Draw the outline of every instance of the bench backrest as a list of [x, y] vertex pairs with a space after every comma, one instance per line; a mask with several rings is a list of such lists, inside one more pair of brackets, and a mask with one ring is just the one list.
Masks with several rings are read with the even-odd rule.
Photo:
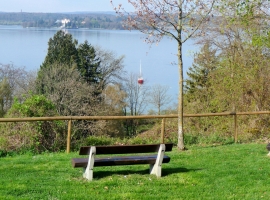
[[[158, 152], [160, 145], [161, 144], [149, 144], [145, 145], [122, 145], [104, 146], [95, 146], [96, 148], [96, 154], [122, 154], [141, 153], [145, 153]], [[91, 147], [92, 146], [83, 146], [85, 147], [81, 147], [80, 150], [79, 155], [89, 155]], [[165, 151], [172, 151], [173, 144], [171, 143], [167, 143], [169, 144], [165, 144]]]

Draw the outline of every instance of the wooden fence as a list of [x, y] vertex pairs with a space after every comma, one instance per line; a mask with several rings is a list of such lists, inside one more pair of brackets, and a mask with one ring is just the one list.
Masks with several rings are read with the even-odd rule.
[[[166, 118], [178, 118], [178, 115], [141, 115], [139, 116], [69, 116], [47, 117], [43, 117], [21, 118], [0, 118], [0, 123], [7, 122], [21, 122], [42, 121], [46, 121], [63, 120], [68, 121], [67, 145], [66, 152], [69, 153], [70, 151], [71, 136], [72, 124], [72, 120], [116, 120], [137, 119], [162, 119], [161, 138], [161, 143], [164, 143], [165, 121]], [[237, 116], [244, 115], [253, 115], [270, 114], [270, 111], [258, 111], [256, 112], [232, 112], [216, 113], [194, 114], [184, 114], [184, 117], [203, 117], [224, 116], [233, 116], [234, 120], [234, 140], [236, 143], [238, 139], [237, 122]]]

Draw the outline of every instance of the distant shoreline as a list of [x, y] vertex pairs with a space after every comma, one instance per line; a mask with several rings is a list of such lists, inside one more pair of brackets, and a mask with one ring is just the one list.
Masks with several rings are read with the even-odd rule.
[[125, 30], [122, 26], [122, 18], [117, 16], [114, 12], [80, 12], [58, 13], [38, 13], [16, 12], [0, 12], [0, 25], [20, 25], [24, 27], [50, 28], [64, 26], [68, 29], [84, 28], [93, 29], [101, 29], [114, 30], [112, 29], [121, 30]]
[[[40, 29], [50, 29], [65, 30], [77, 30], [75, 29], [82, 30], [116, 30], [121, 31], [118, 29], [112, 29], [96, 28], [68, 28], [52, 27], [23, 27], [22, 25], [18, 24], [0, 24], [0, 26], [20, 27], [24, 29], [31, 29], [35, 28]], [[124, 31], [126, 30], [124, 29], [120, 29]]]

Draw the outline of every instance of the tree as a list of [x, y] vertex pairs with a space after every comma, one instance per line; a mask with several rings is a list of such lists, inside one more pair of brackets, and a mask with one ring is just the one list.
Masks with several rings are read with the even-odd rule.
[[195, 53], [194, 58], [194, 62], [187, 73], [189, 77], [189, 78], [186, 82], [185, 89], [186, 87], [187, 92], [194, 93], [198, 90], [203, 89], [201, 88], [207, 87], [207, 80], [210, 73], [212, 71], [216, 68], [217, 62], [216, 50], [214, 48], [213, 51], [208, 43], [206, 43], [201, 49], [198, 53]]
[[0, 82], [0, 117], [3, 117], [9, 108], [11, 107], [12, 103], [12, 91], [10, 86], [6, 78], [5, 78], [1, 81]]
[[[127, 96], [124, 90], [122, 90], [120, 85], [115, 85], [111, 84], [107, 86], [103, 91], [104, 100], [105, 106], [109, 108], [110, 115], [122, 115], [123, 111], [126, 106], [126, 102], [123, 100], [128, 97]], [[115, 114], [112, 114], [113, 113]]]
[[163, 107], [165, 105], [170, 103], [171, 101], [171, 95], [170, 97], [167, 93], [169, 88], [168, 86], [164, 86], [157, 84], [153, 86], [152, 85], [151, 91], [149, 95], [149, 100], [148, 98], [149, 103], [153, 105], [157, 108], [158, 112], [158, 115], [160, 115], [161, 111], [161, 107]]
[[146, 102], [147, 97], [148, 89], [145, 85], [139, 85], [137, 82], [137, 78], [138, 76], [132, 73], [130, 73], [129, 78], [125, 83], [124, 87], [124, 91], [125, 91], [127, 95], [126, 100], [127, 107], [129, 108], [129, 114], [132, 116], [136, 116], [142, 114], [145, 109], [147, 105], [147, 100]]
[[[125, 108], [126, 106], [126, 102], [124, 101], [127, 96], [125, 92], [119, 84], [110, 84], [106, 86], [106, 87], [103, 91], [102, 95], [104, 100], [101, 108], [105, 108], [104, 112], [105, 114], [104, 115], [118, 116], [122, 116]], [[118, 120], [107, 120], [105, 125], [103, 129], [102, 130], [102, 135], [107, 134], [105, 135], [116, 136], [123, 136], [124, 134], [124, 124], [122, 121]]]
[[27, 71], [25, 71], [24, 67], [16, 67], [12, 64], [6, 64], [8, 65], [0, 64], [0, 80], [8, 79], [7, 80], [10, 86], [13, 93], [12, 94], [16, 93], [16, 89], [17, 91], [26, 79], [27, 81], [27, 78], [26, 78], [28, 74]]
[[98, 84], [100, 80], [100, 77], [101, 73], [99, 67], [101, 61], [100, 60], [96, 55], [95, 49], [86, 41], [84, 43], [79, 45], [77, 49], [78, 55], [78, 69], [81, 75], [87, 83], [91, 84]]
[[[217, 92], [219, 92], [219, 97], [226, 96], [223, 94], [229, 94], [231, 101], [229, 105], [226, 109], [236, 111], [239, 98], [239, 96], [246, 86], [244, 86], [245, 78], [247, 73], [251, 73], [256, 65], [260, 70], [264, 71], [263, 66], [267, 66], [263, 62], [262, 57], [266, 56], [264, 59], [267, 60], [267, 49], [265, 45], [263, 48], [255, 45], [264, 41], [264, 37], [269, 31], [269, 26], [265, 25], [269, 23], [269, 8], [270, 4], [269, 1], [253, 0], [249, 1], [239, 0], [230, 0], [228, 1], [220, 1], [218, 6], [215, 9], [215, 13], [217, 13], [217, 17], [214, 17], [211, 21], [212, 26], [207, 27], [207, 33], [203, 35], [199, 38], [199, 43], [204, 44], [208, 44], [211, 48], [215, 48], [219, 55], [221, 62], [219, 62], [219, 70], [212, 75], [216, 77], [211, 80], [216, 86], [219, 85]], [[241, 102], [238, 106], [244, 105]], [[256, 78], [260, 81], [260, 76]], [[222, 79], [218, 78], [218, 74]], [[253, 71], [256, 75], [257, 73]]]
[[189, 69], [187, 73], [188, 77], [186, 83], [184, 87], [185, 91], [185, 101], [188, 105], [185, 105], [185, 112], [188, 111], [193, 113], [210, 112], [216, 112], [216, 108], [211, 107], [212, 102], [211, 101], [213, 94], [211, 86], [211, 80], [214, 69], [215, 71], [219, 66], [219, 58], [217, 54], [217, 50], [210, 47], [209, 43], [205, 43], [202, 47], [194, 56], [194, 60], [192, 65]]
[[78, 44], [78, 40], [73, 40], [72, 34], [68, 34], [61, 30], [60, 30], [53, 36], [54, 37], [49, 39], [48, 46], [48, 51], [44, 61], [40, 67], [40, 71], [39, 69], [38, 74], [36, 85], [37, 87], [37, 92], [41, 94], [45, 94], [44, 88], [46, 84], [43, 79], [43, 71], [45, 70], [54, 64], [58, 64], [70, 66], [74, 64], [77, 64], [78, 60], [78, 54], [76, 46]]
[[[130, 72], [129, 79], [125, 82], [124, 86], [124, 90], [126, 94], [126, 100], [125, 98], [126, 103], [125, 114], [126, 115], [136, 116], [142, 114], [145, 109], [147, 105], [147, 99], [148, 89], [145, 85], [139, 85], [137, 82], [138, 75], [131, 73]], [[134, 135], [136, 132], [136, 126], [135, 120], [129, 120], [126, 127], [129, 135]]]
[[44, 90], [47, 98], [52, 101], [55, 105], [58, 113], [63, 116], [88, 116], [93, 115], [96, 101], [94, 95], [93, 96], [94, 90], [94, 86], [89, 86], [89, 85], [80, 74], [75, 63], [72, 67], [59, 64], [54, 64], [46, 68], [43, 72], [43, 78], [45, 83]]
[[124, 63], [123, 65], [124, 60], [124, 56], [117, 57], [117, 56], [114, 52], [109, 50], [105, 50], [100, 47], [96, 46], [98, 47], [95, 47], [96, 52], [96, 56], [99, 58], [100, 62], [99, 68], [100, 74], [100, 79], [99, 88], [102, 90], [106, 88], [109, 84], [119, 85], [121, 82], [127, 80], [123, 77], [125, 77], [126, 73], [124, 70]]
[[[98, 47], [98, 51], [86, 41], [83, 43], [77, 46], [78, 42], [71, 37], [73, 36], [62, 31], [58, 31], [49, 41], [48, 54], [47, 54], [43, 63], [40, 67], [36, 83], [38, 93], [43, 94], [55, 104], [57, 110], [60, 115], [77, 115], [81, 116], [86, 115], [99, 115], [99, 113], [106, 113], [106, 106], [102, 107], [103, 102], [102, 95], [103, 89], [110, 83], [116, 83], [115, 80], [122, 80], [121, 75], [123, 72], [123, 57], [115, 58], [114, 52], [105, 51]], [[93, 123], [82, 122], [80, 127], [81, 131], [90, 132], [93, 130]]]
[[129, 29], [136, 29], [147, 35], [146, 41], [150, 43], [157, 43], [165, 36], [170, 37], [176, 41], [178, 45], [178, 51], [177, 55], [178, 59], [179, 79], [178, 113], [178, 147], [181, 151], [185, 149], [184, 143], [183, 120], [183, 70], [182, 47], [183, 43], [196, 34], [200, 34], [198, 29], [201, 25], [209, 20], [209, 17], [213, 7], [215, 0], [199, 0], [193, 1], [177, 0], [130, 0], [129, 3], [134, 7], [135, 11], [131, 13], [128, 13], [123, 9], [121, 4], [115, 9], [118, 14], [126, 18], [124, 26]]
[[[100, 102], [98, 96], [95, 95], [95, 85], [89, 85], [80, 74], [75, 63], [72, 67], [58, 64], [53, 64], [53, 65], [44, 69], [43, 74], [43, 79], [46, 84], [44, 88], [45, 94], [48, 99], [54, 104], [57, 111], [59, 115], [64, 116], [88, 116], [99, 115], [99, 113], [104, 113], [106, 109]], [[101, 127], [94, 122], [90, 121], [74, 121], [73, 124], [73, 131], [74, 135], [72, 136], [74, 140], [79, 139], [85, 136], [92, 135], [99, 131], [100, 132]]]
[[44, 83], [43, 71], [52, 66], [64, 65], [71, 68], [75, 65], [81, 76], [89, 85], [96, 85], [96, 90], [95, 95], [99, 95], [102, 91], [98, 91], [98, 84], [100, 81], [100, 75], [101, 73], [99, 67], [100, 63], [100, 59], [96, 55], [95, 49], [86, 41], [77, 47], [78, 41], [73, 39], [72, 35], [67, 33], [63, 31], [59, 31], [53, 36], [55, 37], [49, 39], [48, 46], [48, 52], [42, 65], [41, 65], [39, 70], [36, 85], [37, 83], [37, 89], [38, 93], [45, 94], [46, 81]]
[[[270, 58], [269, 49], [267, 38], [269, 31], [269, 17], [265, 8], [269, 5], [269, 1], [242, 1], [221, 1], [216, 11], [218, 17], [214, 17], [211, 21], [212, 25], [208, 27], [207, 33], [199, 38], [199, 42], [205, 46], [208, 46], [216, 51], [216, 57], [214, 70], [209, 71], [206, 84], [202, 87], [195, 83], [193, 99], [197, 99], [197, 105], [193, 101], [188, 103], [186, 108], [193, 111], [196, 109], [205, 112], [209, 111], [214, 112], [236, 111], [240, 112], [269, 110], [269, 85], [270, 73], [269, 63]], [[243, 135], [240, 140], [244, 140], [249, 137], [263, 137], [269, 133], [269, 116], [246, 116], [238, 120], [238, 128]], [[231, 134], [231, 121], [224, 119], [209, 119], [205, 121], [199, 119], [188, 127], [198, 127], [196, 132], [203, 130], [210, 132], [218, 132], [226, 135]], [[202, 63], [208, 63], [211, 68], [208, 57], [209, 51], [200, 51]], [[194, 79], [201, 78], [200, 73], [196, 73]], [[196, 63], [194, 63], [202, 68], [203, 64]], [[201, 68], [193, 68], [197, 72]]]
[[27, 71], [25, 75], [24, 75], [22, 79], [17, 80], [17, 84], [18, 86], [16, 90], [14, 92], [14, 96], [19, 100], [17, 101], [23, 102], [25, 98], [26, 98], [30, 97], [35, 90], [35, 84], [37, 76], [37, 72], [35, 71]]
[[3, 65], [5, 64], [0, 64], [0, 82], [2, 90], [0, 97], [2, 94], [2, 108], [4, 109], [4, 113], [11, 107], [13, 100], [15, 96], [19, 98], [21, 98], [23, 94], [27, 94], [33, 85], [32, 82], [33, 80], [32, 75], [34, 75], [30, 72], [25, 71], [24, 67], [15, 67], [15, 66], [11, 64]]
[[67, 33], [64, 31], [60, 30], [53, 36], [54, 37], [49, 39], [48, 46], [48, 50], [47, 54], [43, 63], [40, 67], [41, 69], [55, 63], [61, 64], [70, 65], [74, 63], [77, 63], [78, 56], [77, 54], [77, 50], [76, 46], [78, 45], [78, 41], [74, 39], [74, 41], [72, 35]]

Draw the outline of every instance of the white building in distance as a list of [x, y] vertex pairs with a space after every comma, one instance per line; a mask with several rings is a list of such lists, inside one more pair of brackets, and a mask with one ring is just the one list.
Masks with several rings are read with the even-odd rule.
[[61, 19], [63, 20], [58, 20], [54, 23], [61, 23], [62, 24], [60, 28], [65, 28], [66, 24], [70, 22], [70, 20], [68, 19]]

